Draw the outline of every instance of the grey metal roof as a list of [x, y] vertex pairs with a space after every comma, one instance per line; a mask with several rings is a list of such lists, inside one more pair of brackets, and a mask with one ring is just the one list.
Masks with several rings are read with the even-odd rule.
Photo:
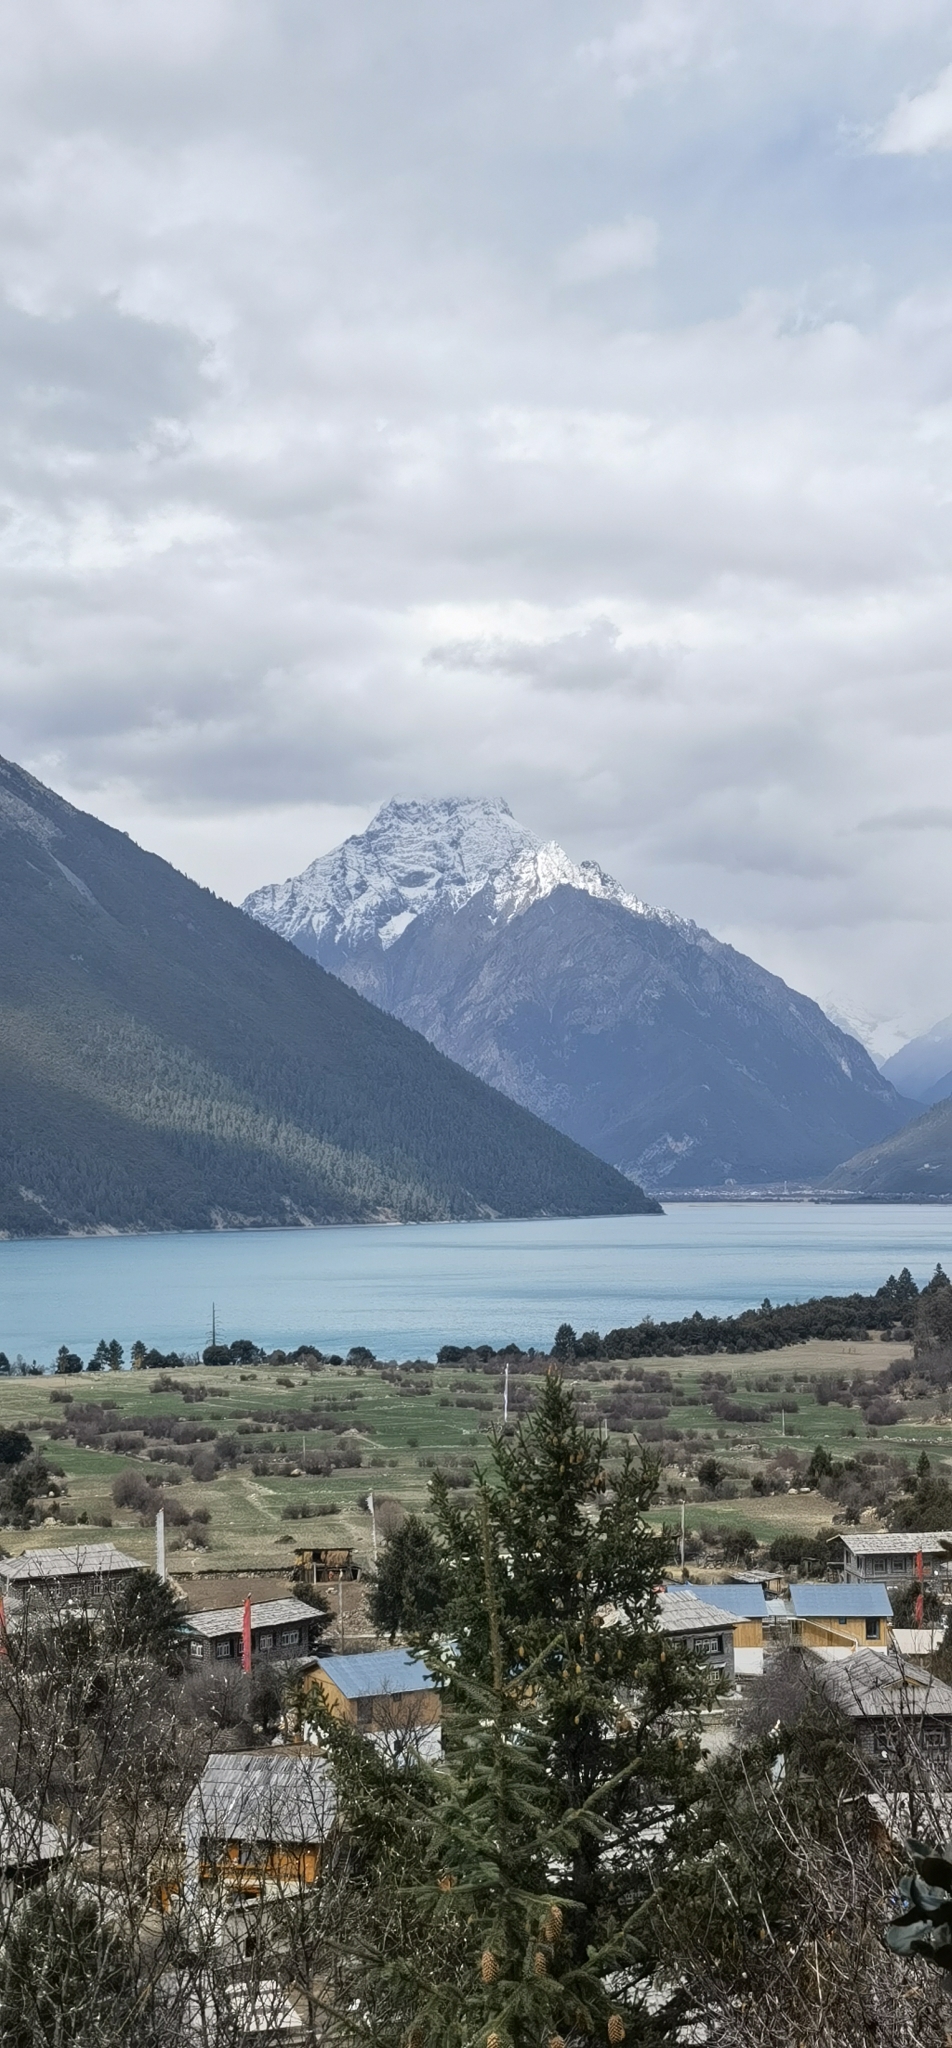
[[0, 1560], [0, 1579], [9, 1584], [42, 1583], [79, 1576], [92, 1577], [113, 1573], [126, 1573], [143, 1568], [139, 1561], [121, 1552], [111, 1542], [99, 1544], [78, 1544], [74, 1546], [24, 1551], [20, 1556]]
[[58, 1830], [22, 1807], [9, 1790], [0, 1787], [0, 1868], [21, 1867], [53, 1861], [64, 1853], [63, 1840]]
[[[300, 1622], [321, 1623], [321, 1614], [307, 1603], [289, 1597], [271, 1601], [251, 1602], [251, 1626], [253, 1631], [271, 1628], [279, 1629]], [[188, 1632], [208, 1639], [228, 1635], [241, 1634], [243, 1626], [243, 1605], [224, 1609], [199, 1611], [188, 1615], [185, 1623]]]
[[829, 1696], [852, 1719], [917, 1719], [925, 1715], [952, 1718], [952, 1687], [937, 1679], [920, 1665], [909, 1661], [893, 1650], [883, 1653], [861, 1650], [841, 1662], [822, 1666], [820, 1681]]
[[345, 1698], [374, 1697], [386, 1694], [400, 1694], [432, 1688], [434, 1680], [424, 1664], [405, 1649], [393, 1649], [388, 1651], [321, 1656], [320, 1668]]
[[[721, 1607], [697, 1598], [694, 1589], [679, 1588], [663, 1591], [658, 1597], [658, 1625], [663, 1632], [673, 1634], [709, 1631], [714, 1628], [734, 1630], [739, 1616]], [[722, 1588], [711, 1589], [719, 1593]]]
[[928, 1532], [903, 1532], [847, 1533], [839, 1531], [845, 1548], [856, 1556], [894, 1555], [899, 1556], [914, 1555], [920, 1551], [932, 1554], [943, 1553], [946, 1547], [952, 1548], [952, 1531]]
[[807, 1582], [790, 1584], [789, 1599], [793, 1614], [800, 1618], [891, 1618], [892, 1608], [886, 1588], [879, 1585], [856, 1585], [846, 1582], [828, 1584]]
[[210, 1756], [200, 1781], [187, 1805], [185, 1833], [192, 1838], [205, 1836], [221, 1840], [321, 1843], [332, 1823], [337, 1809], [334, 1788], [325, 1759], [309, 1750], [286, 1748], [217, 1754]]
[[761, 1583], [738, 1584], [669, 1584], [665, 1590], [669, 1594], [688, 1593], [705, 1604], [729, 1613], [736, 1620], [764, 1620], [767, 1611], [766, 1602]]

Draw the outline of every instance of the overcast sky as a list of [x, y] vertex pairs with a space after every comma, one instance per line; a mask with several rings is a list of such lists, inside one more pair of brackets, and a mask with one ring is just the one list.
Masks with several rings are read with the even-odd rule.
[[0, 749], [229, 897], [294, 871], [364, 822], [389, 795], [502, 794], [527, 825], [740, 946], [811, 994], [878, 1023], [883, 1051], [952, 1010], [952, 11], [940, 0], [231, 0], [5, 0], [0, 94]]

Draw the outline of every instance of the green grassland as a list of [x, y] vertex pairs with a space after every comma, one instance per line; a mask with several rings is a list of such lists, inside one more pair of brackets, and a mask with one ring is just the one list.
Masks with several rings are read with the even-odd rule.
[[[152, 1529], [135, 1510], [115, 1505], [112, 1483], [131, 1469], [166, 1485], [167, 1495], [189, 1513], [205, 1508], [210, 1516], [202, 1549], [170, 1530], [171, 1564], [188, 1572], [290, 1565], [296, 1543], [351, 1543], [364, 1563], [370, 1559], [370, 1520], [363, 1502], [372, 1487], [385, 1524], [388, 1500], [420, 1508], [435, 1468], [459, 1485], [488, 1452], [490, 1431], [502, 1421], [502, 1372], [460, 1366], [389, 1369], [322, 1366], [318, 1371], [262, 1364], [248, 1368], [186, 1368], [172, 1375], [174, 1392], [144, 1372], [0, 1380], [0, 1423], [24, 1426], [61, 1477], [60, 1517], [30, 1530], [4, 1529], [4, 1548], [110, 1537], [143, 1560], [152, 1556]], [[732, 1357], [649, 1360], [648, 1375], [670, 1375], [667, 1414], [655, 1424], [619, 1418], [619, 1404], [639, 1390], [639, 1371], [626, 1362], [568, 1369], [585, 1416], [606, 1428], [613, 1453], [633, 1436], [664, 1458], [656, 1517], [675, 1521], [683, 1492], [689, 1527], [744, 1525], [764, 1541], [781, 1530], [810, 1532], [831, 1522], [836, 1504], [815, 1491], [751, 1492], [751, 1475], [794, 1457], [805, 1462], [818, 1443], [842, 1461], [874, 1448], [907, 1461], [910, 1471], [923, 1448], [937, 1467], [952, 1456], [952, 1423], [933, 1395], [902, 1402], [901, 1420], [890, 1427], [872, 1428], [859, 1407], [817, 1400], [817, 1382], [874, 1373], [909, 1347], [815, 1340], [786, 1350]], [[130, 1453], [51, 1434], [79, 1406], [106, 1402], [111, 1435], [147, 1418], [172, 1417], [201, 1424], [213, 1454], [217, 1439], [237, 1439], [241, 1457], [201, 1480], [161, 1437]], [[737, 1490], [732, 1498], [702, 1498], [695, 1469], [700, 1457], [713, 1454]], [[756, 1419], [721, 1420], [712, 1404], [712, 1373], [720, 1371], [731, 1398], [756, 1411]], [[345, 1454], [361, 1460], [315, 1476], [302, 1471], [304, 1459], [317, 1453]], [[523, 1413], [537, 1381], [524, 1373], [512, 1374], [512, 1410]], [[324, 1426], [301, 1432], [293, 1417], [321, 1413]]]

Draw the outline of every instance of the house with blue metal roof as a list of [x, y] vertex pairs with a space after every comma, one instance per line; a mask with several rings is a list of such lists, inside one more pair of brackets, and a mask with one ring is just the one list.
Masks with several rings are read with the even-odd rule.
[[763, 1624], [768, 1610], [761, 1583], [692, 1584], [669, 1584], [667, 1593], [688, 1592], [703, 1603], [735, 1618], [733, 1641], [735, 1674], [743, 1676], [762, 1676], [764, 1666]]
[[437, 1727], [440, 1719], [440, 1698], [431, 1675], [424, 1663], [406, 1649], [395, 1648], [381, 1651], [323, 1655], [304, 1677], [305, 1688], [319, 1687], [331, 1712], [364, 1732], [389, 1734], [397, 1731]]
[[790, 1585], [789, 1605], [794, 1640], [802, 1647], [813, 1650], [828, 1659], [838, 1661], [862, 1649], [885, 1654], [891, 1647], [892, 1608], [886, 1588], [881, 1585], [860, 1585], [841, 1583], [802, 1583]]

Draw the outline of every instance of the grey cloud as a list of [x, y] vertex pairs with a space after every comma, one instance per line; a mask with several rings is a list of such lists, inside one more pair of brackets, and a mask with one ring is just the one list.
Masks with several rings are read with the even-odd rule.
[[542, 641], [492, 639], [449, 642], [431, 649], [425, 657], [426, 665], [448, 669], [507, 674], [525, 679], [538, 689], [581, 692], [627, 688], [641, 694], [654, 694], [661, 690], [673, 667], [677, 654], [655, 645], [623, 645], [618, 627], [609, 618], [596, 618], [578, 631]]

